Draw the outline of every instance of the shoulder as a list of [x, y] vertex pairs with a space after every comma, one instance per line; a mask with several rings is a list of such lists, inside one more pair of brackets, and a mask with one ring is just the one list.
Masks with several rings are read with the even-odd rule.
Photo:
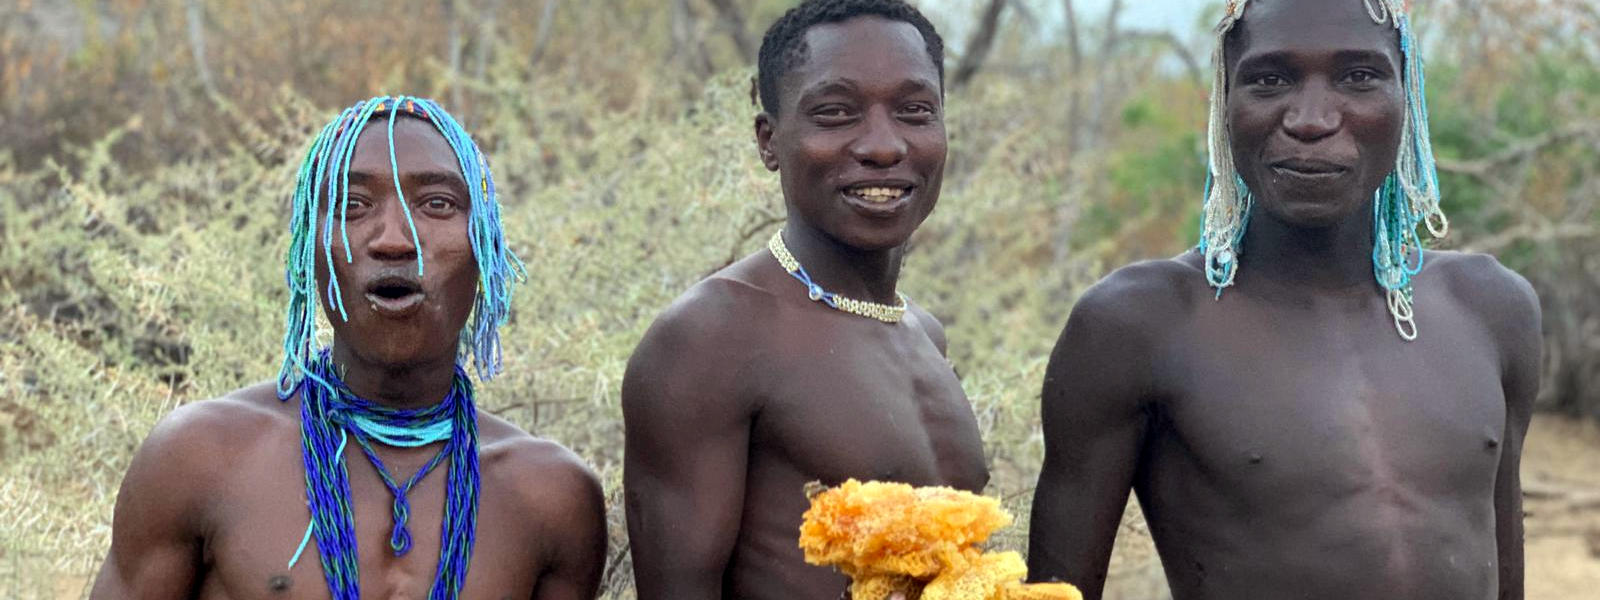
[[[241, 389], [219, 397], [180, 406], [161, 419], [149, 433], [135, 454], [123, 483], [124, 492], [135, 497], [152, 494], [185, 511], [193, 509], [210, 497], [211, 490], [237, 463], [237, 458], [256, 446], [256, 442], [298, 427], [297, 412], [277, 399], [273, 382], [267, 382]], [[147, 506], [141, 502], [134, 502], [129, 506]]]
[[749, 264], [760, 257], [751, 256], [719, 271], [696, 283], [672, 302], [655, 320], [645, 334], [636, 352], [673, 352], [698, 346], [721, 345], [749, 337], [752, 332], [751, 321], [771, 317], [778, 309], [778, 302], [772, 293], [746, 275]]
[[265, 382], [234, 391], [219, 397], [179, 406], [159, 421], [145, 440], [140, 452], [160, 455], [164, 460], [172, 459], [183, 465], [198, 468], [210, 463], [225, 465], [233, 454], [249, 446], [250, 441], [285, 427], [295, 427], [298, 423], [298, 414], [289, 403], [278, 401], [273, 383]]
[[1192, 253], [1169, 259], [1140, 261], [1117, 269], [1086, 290], [1075, 303], [1068, 320], [1068, 327], [1076, 325], [1119, 332], [1148, 334], [1158, 332], [1165, 323], [1188, 314], [1198, 300], [1206, 299], [1215, 293], [1206, 284], [1197, 260]]
[[1133, 390], [1146, 388], [1153, 375], [1149, 367], [1153, 355], [1165, 340], [1192, 311], [1197, 302], [1214, 297], [1192, 253], [1169, 259], [1141, 261], [1119, 268], [1086, 290], [1074, 304], [1053, 350], [1046, 374], [1046, 389], [1053, 389], [1068, 381], [1087, 381], [1071, 378], [1074, 373], [1094, 372], [1112, 376], [1092, 380]]
[[601, 484], [595, 473], [581, 457], [558, 443], [533, 436], [499, 417], [479, 411], [479, 445], [480, 467], [485, 484], [486, 493], [505, 493], [513, 496], [514, 503], [525, 513], [545, 517], [541, 525], [558, 524], [581, 517], [585, 514], [603, 512], [603, 494]]
[[947, 354], [947, 339], [943, 324], [931, 313], [915, 302], [907, 300], [907, 314], [913, 319], [913, 323], [922, 329], [941, 354]]
[[1538, 296], [1531, 284], [1519, 274], [1503, 265], [1494, 257], [1487, 254], [1440, 251], [1430, 251], [1425, 256], [1424, 276], [1436, 278], [1435, 290], [1441, 288], [1469, 313], [1470, 317], [1480, 322], [1499, 347], [1502, 363], [1525, 378], [1537, 379], [1542, 353], [1542, 315]]
[[658, 398], [676, 405], [682, 402], [717, 402], [743, 388], [741, 378], [749, 371], [748, 366], [760, 356], [765, 331], [757, 325], [774, 322], [779, 316], [779, 301], [753, 278], [745, 276], [745, 267], [759, 256], [753, 256], [718, 272], [692, 286], [659, 315], [645, 333], [629, 359], [622, 387], [622, 402], [625, 411]]
[[1493, 256], [1487, 254], [1444, 251], [1430, 251], [1425, 256], [1427, 269], [1424, 273], [1436, 277], [1448, 293], [1483, 322], [1497, 338], [1505, 339], [1539, 334], [1541, 314], [1538, 297], [1531, 284], [1519, 274], [1503, 265]]

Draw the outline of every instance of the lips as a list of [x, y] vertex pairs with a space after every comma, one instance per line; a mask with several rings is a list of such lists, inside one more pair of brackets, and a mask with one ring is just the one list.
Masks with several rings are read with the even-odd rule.
[[425, 297], [419, 279], [398, 275], [388, 275], [376, 278], [367, 284], [365, 296], [374, 312], [381, 316], [393, 318], [408, 316], [420, 308]]
[[1275, 175], [1293, 180], [1310, 182], [1336, 179], [1349, 171], [1348, 167], [1342, 164], [1319, 159], [1303, 158], [1293, 158], [1270, 163], [1269, 166]]

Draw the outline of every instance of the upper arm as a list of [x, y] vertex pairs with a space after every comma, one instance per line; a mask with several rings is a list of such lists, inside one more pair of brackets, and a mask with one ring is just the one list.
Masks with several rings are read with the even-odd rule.
[[[1040, 581], [1058, 579], [1075, 584], [1090, 598], [1099, 597], [1115, 537], [1139, 461], [1146, 425], [1145, 401], [1150, 389], [1149, 357], [1151, 346], [1146, 315], [1171, 312], [1152, 310], [1147, 303], [1158, 296], [1135, 273], [1119, 272], [1087, 291], [1075, 306], [1051, 355], [1042, 392], [1041, 417], [1046, 451], [1034, 500], [1030, 530], [1030, 577]], [[1134, 305], [1144, 303], [1144, 311]]]
[[534, 600], [592, 600], [596, 595], [606, 562], [608, 542], [603, 491], [600, 483], [594, 474], [579, 458], [563, 448], [557, 448], [548, 467], [541, 470], [540, 476], [524, 479], [530, 483], [537, 482], [529, 492], [535, 499], [534, 509], [544, 516], [541, 530], [546, 533], [542, 541], [546, 565], [540, 576], [533, 596]]
[[207, 413], [215, 412], [209, 401], [181, 407], [158, 423], [136, 453], [123, 480], [114, 509], [111, 547], [90, 595], [97, 600], [128, 598], [181, 598], [193, 596], [202, 566], [202, 543], [203, 527], [199, 500], [204, 497], [203, 482], [210, 481], [210, 464], [220, 448], [209, 439], [215, 431]]
[[1479, 297], [1478, 308], [1499, 348], [1502, 366], [1502, 388], [1506, 406], [1501, 457], [1495, 484], [1496, 531], [1501, 599], [1519, 599], [1523, 597], [1523, 534], [1522, 491], [1520, 483], [1520, 457], [1541, 380], [1543, 343], [1540, 307], [1536, 293], [1524, 278], [1501, 265], [1491, 257], [1483, 256], [1466, 277], [1473, 283], [1468, 287]]
[[744, 496], [744, 482], [753, 407], [738, 374], [750, 362], [750, 347], [739, 334], [741, 319], [714, 300], [705, 304], [681, 303], [654, 324], [631, 358], [621, 387], [626, 441], [624, 488], [629, 537], [639, 598], [717, 598], [722, 576], [738, 534]]

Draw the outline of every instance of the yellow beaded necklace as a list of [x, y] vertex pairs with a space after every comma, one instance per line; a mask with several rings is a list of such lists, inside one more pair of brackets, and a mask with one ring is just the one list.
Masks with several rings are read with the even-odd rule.
[[806, 286], [810, 300], [821, 302], [834, 309], [892, 324], [901, 321], [907, 308], [907, 297], [897, 292], [899, 302], [894, 306], [844, 297], [824, 290], [814, 282], [805, 270], [787, 249], [780, 230], [769, 239], [768, 249], [786, 271]]

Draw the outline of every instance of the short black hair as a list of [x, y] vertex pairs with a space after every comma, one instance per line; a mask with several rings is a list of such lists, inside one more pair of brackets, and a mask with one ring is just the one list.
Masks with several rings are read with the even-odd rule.
[[921, 12], [903, 0], [807, 0], [789, 10], [769, 27], [765, 34], [759, 51], [757, 84], [762, 110], [775, 117], [778, 113], [779, 81], [789, 70], [802, 63], [808, 54], [804, 34], [815, 25], [841, 22], [860, 16], [876, 16], [913, 25], [923, 38], [927, 52], [938, 73], [940, 88], [944, 87], [943, 44], [941, 36]]

